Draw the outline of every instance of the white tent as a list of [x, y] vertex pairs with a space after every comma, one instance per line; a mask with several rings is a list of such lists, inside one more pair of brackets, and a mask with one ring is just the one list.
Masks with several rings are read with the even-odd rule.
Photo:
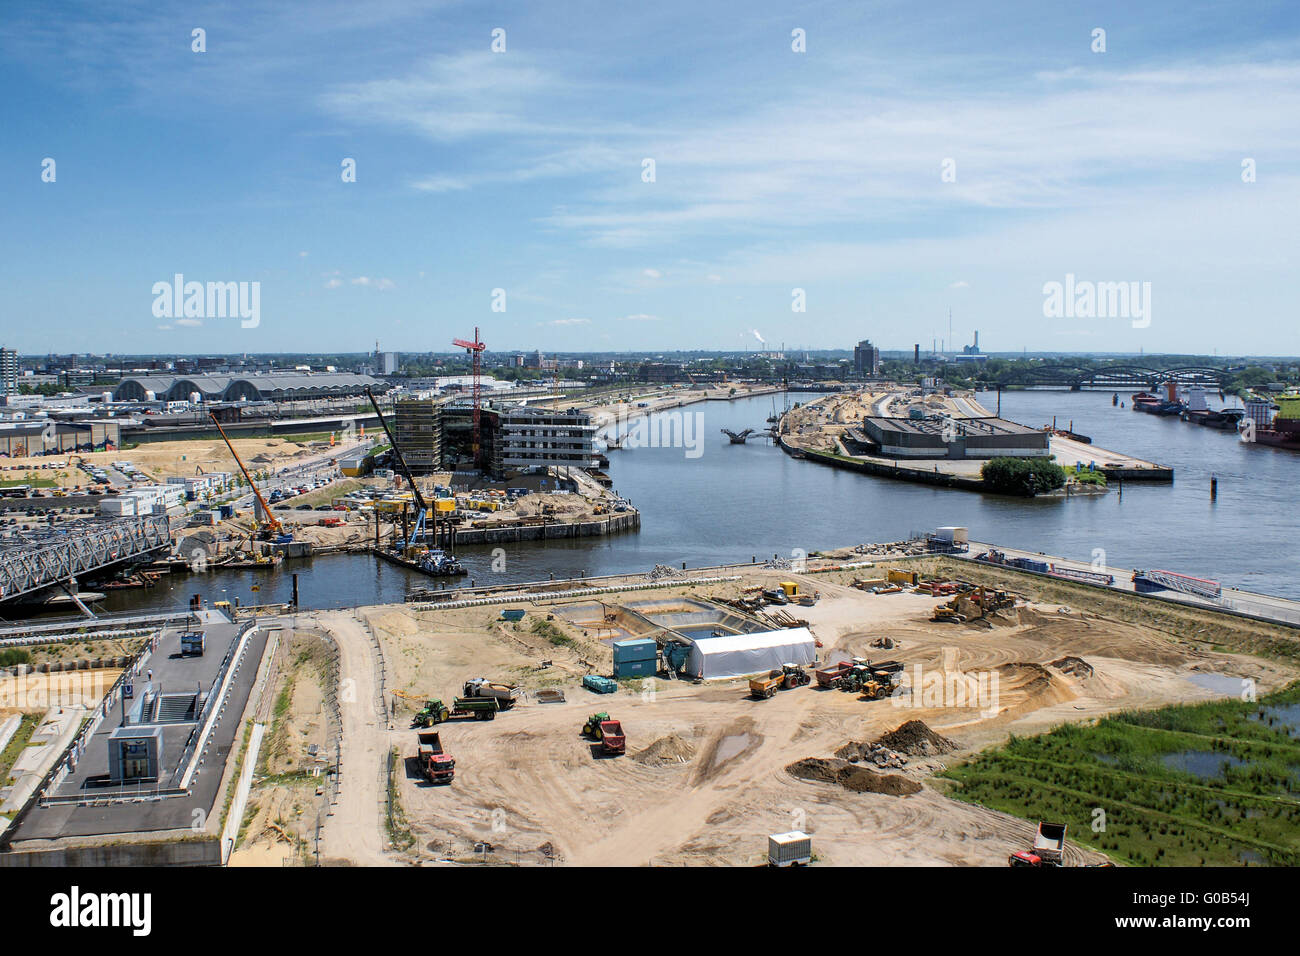
[[816, 658], [814, 637], [807, 628], [802, 627], [745, 634], [721, 636], [697, 640], [689, 655], [685, 671], [690, 676], [701, 676], [706, 679], [730, 678], [761, 673], [792, 663], [801, 666], [813, 663]]

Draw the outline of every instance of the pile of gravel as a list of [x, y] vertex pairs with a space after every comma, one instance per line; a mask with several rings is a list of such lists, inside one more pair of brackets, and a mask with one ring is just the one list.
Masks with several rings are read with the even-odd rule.
[[874, 741], [875, 745], [910, 756], [934, 756], [953, 752], [960, 747], [958, 743], [935, 732], [921, 720], [911, 720]]
[[898, 775], [877, 773], [841, 759], [805, 758], [786, 767], [787, 772], [798, 778], [811, 781], [837, 784], [853, 792], [903, 796], [919, 792], [923, 788], [917, 781]]

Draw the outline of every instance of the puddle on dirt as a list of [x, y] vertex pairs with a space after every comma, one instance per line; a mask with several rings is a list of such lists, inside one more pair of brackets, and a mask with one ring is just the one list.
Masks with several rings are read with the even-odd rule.
[[1189, 773], [1203, 780], [1220, 777], [1226, 768], [1246, 765], [1246, 761], [1227, 753], [1205, 750], [1186, 750], [1162, 755], [1161, 761], [1167, 767]]
[[1215, 673], [1198, 673], [1187, 676], [1187, 680], [1192, 683], [1207, 690], [1227, 696], [1240, 696], [1247, 685], [1242, 678]]
[[751, 739], [749, 734], [741, 733], [723, 738], [719, 743], [713, 761], [713, 766], [716, 767], [742, 753], [750, 744]]

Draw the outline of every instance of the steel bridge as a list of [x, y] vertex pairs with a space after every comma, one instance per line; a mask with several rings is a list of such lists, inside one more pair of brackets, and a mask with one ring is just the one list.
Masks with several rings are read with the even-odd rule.
[[78, 576], [97, 571], [118, 563], [170, 548], [171, 543], [167, 515], [152, 515], [139, 518], [89, 523], [77, 526], [75, 531], [22, 537], [13, 542], [0, 543], [0, 602], [8, 601], [68, 582]]
[[1189, 387], [1197, 386], [1219, 391], [1229, 383], [1229, 376], [1225, 369], [1193, 366], [1164, 369], [1156, 369], [1138, 366], [1081, 367], [1058, 364], [1045, 364], [1009, 372], [999, 378], [997, 384], [1004, 386], [1024, 386], [1078, 390], [1084, 388], [1094, 388], [1120, 390], [1131, 389], [1151, 390], [1171, 380], [1180, 386]]

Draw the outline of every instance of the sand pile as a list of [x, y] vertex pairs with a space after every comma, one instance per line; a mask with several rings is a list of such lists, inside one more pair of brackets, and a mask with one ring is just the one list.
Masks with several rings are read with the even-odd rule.
[[885, 748], [910, 756], [931, 756], [949, 753], [961, 746], [955, 741], [938, 734], [921, 720], [911, 720], [892, 731], [883, 735], [874, 742], [876, 746]]
[[882, 774], [856, 766], [843, 759], [805, 758], [786, 767], [787, 772], [798, 778], [811, 781], [837, 784], [853, 792], [903, 796], [919, 792], [922, 788], [918, 782], [902, 776], [890, 774]]
[[640, 763], [650, 766], [662, 766], [670, 764], [685, 763], [694, 757], [695, 749], [690, 743], [676, 734], [671, 734], [654, 741], [647, 747], [634, 755], [633, 759]]

